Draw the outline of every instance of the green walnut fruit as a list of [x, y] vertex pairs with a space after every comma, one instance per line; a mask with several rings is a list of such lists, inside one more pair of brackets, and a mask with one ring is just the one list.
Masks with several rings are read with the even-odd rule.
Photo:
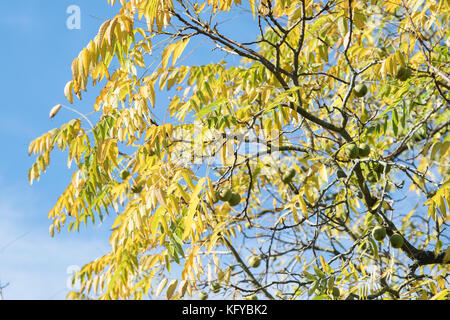
[[218, 202], [219, 202], [220, 198], [220, 193], [218, 191], [214, 191], [213, 198], [212, 200], [214, 205], [215, 204]]
[[294, 168], [290, 168], [284, 173], [282, 177], [282, 181], [285, 183], [290, 183], [295, 176], [296, 174], [296, 172]]
[[199, 299], [202, 300], [207, 300], [208, 298], [208, 294], [205, 292], [200, 292], [199, 295]]
[[225, 189], [221, 189], [219, 193], [219, 199], [223, 201], [229, 201], [232, 195], [232, 190], [228, 188], [223, 188]]
[[352, 143], [348, 145], [345, 150], [345, 154], [346, 154], [348, 158], [353, 159], [359, 158], [359, 150], [358, 146], [354, 143]]
[[252, 256], [251, 258], [250, 256], [249, 262], [249, 266], [253, 268], [256, 268], [260, 265], [261, 261], [259, 257], [257, 256]]
[[333, 287], [332, 292], [333, 297], [335, 298], [339, 298], [341, 294], [340, 295], [340, 291], [339, 288], [335, 287]]
[[364, 143], [359, 146], [359, 156], [364, 157], [365, 157], [369, 156], [371, 149], [370, 151], [370, 146], [368, 144]]
[[374, 239], [378, 241], [382, 241], [385, 238], [386, 234], [386, 229], [384, 227], [378, 226], [372, 230], [372, 235]]
[[241, 201], [241, 197], [238, 193], [233, 191], [232, 193], [231, 191], [231, 196], [229, 200], [228, 201], [229, 205], [233, 207], [238, 205]]
[[127, 170], [123, 170], [120, 172], [120, 176], [122, 180], [124, 180], [128, 177], [130, 176], [130, 172]]
[[390, 238], [390, 242], [393, 248], [401, 248], [403, 246], [404, 242], [403, 237], [398, 233], [394, 233]]
[[369, 167], [372, 172], [377, 176], [379, 177], [384, 173], [389, 173], [391, 169], [391, 165], [387, 165], [385, 166], [384, 164], [376, 162], [372, 162]]
[[218, 293], [220, 291], [221, 287], [219, 283], [212, 283], [210, 286], [211, 291], [215, 293]]
[[354, 92], [355, 96], [359, 97], [363, 97], [367, 94], [368, 90], [366, 86], [367, 85], [361, 84], [357, 84], [359, 85], [356, 85], [353, 92]]
[[251, 224], [248, 222], [246, 222], [245, 225], [246, 228], [249, 229], [251, 228]]
[[247, 296], [246, 299], [249, 300], [258, 300], [257, 296], [253, 294], [254, 295]]
[[402, 67], [399, 67], [395, 76], [396, 78], [397, 79], [401, 81], [406, 81], [412, 74], [411, 69], [410, 69], [406, 67], [400, 66]]
[[338, 169], [337, 172], [337, 176], [339, 179], [343, 179], [347, 178], [347, 174], [341, 169]]

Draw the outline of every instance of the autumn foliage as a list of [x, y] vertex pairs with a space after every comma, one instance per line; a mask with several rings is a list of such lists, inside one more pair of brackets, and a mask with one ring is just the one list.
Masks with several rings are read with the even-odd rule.
[[[30, 142], [29, 152], [37, 157], [29, 172], [30, 184], [47, 169], [53, 149], [65, 150], [76, 171], [49, 214], [51, 235], [65, 227], [70, 231], [79, 230], [82, 225], [96, 224], [108, 215], [113, 217], [110, 239], [111, 250], [82, 268], [75, 278], [82, 282], [81, 290], [71, 292], [67, 298], [136, 299], [163, 297], [169, 299], [218, 297], [230, 299], [449, 299], [450, 126], [449, 1], [397, 0], [386, 1], [240, 0], [124, 0], [108, 2], [119, 7], [117, 15], [102, 23], [95, 38], [85, 46], [71, 64], [72, 77], [63, 90], [73, 109], [84, 91], [101, 88], [89, 115], [82, 115]], [[187, 63], [192, 52], [213, 52], [222, 56], [213, 64], [197, 65]], [[234, 16], [255, 27], [250, 30], [222, 31]], [[52, 110], [51, 117], [70, 110], [59, 105]], [[160, 91], [169, 91], [170, 101], [159, 97]]]

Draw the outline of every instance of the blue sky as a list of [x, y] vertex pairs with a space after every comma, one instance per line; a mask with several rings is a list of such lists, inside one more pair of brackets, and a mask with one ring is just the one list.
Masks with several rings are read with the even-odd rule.
[[[47, 214], [69, 182], [71, 175], [66, 166], [66, 155], [57, 151], [53, 153], [49, 170], [31, 187], [27, 180], [27, 172], [34, 159], [27, 155], [28, 145], [35, 138], [77, 116], [64, 109], [52, 120], [48, 116], [51, 108], [58, 103], [67, 104], [63, 91], [64, 86], [71, 78], [70, 65], [81, 49], [97, 34], [99, 26], [118, 11], [118, 5], [112, 8], [103, 0], [53, 1], [17, 0], [13, 2], [2, 2], [0, 14], [0, 33], [3, 44], [0, 53], [2, 76], [0, 80], [1, 107], [0, 130], [2, 149], [0, 160], [0, 285], [9, 284], [3, 291], [3, 298], [8, 299], [64, 299], [69, 289], [67, 283], [70, 271], [109, 251], [108, 246], [108, 227], [112, 222], [111, 217], [102, 225], [85, 229], [79, 233], [69, 233], [65, 230], [53, 238], [49, 236]], [[223, 53], [203, 47], [203, 42], [194, 42], [186, 52], [196, 49], [188, 58], [190, 64], [205, 64], [224, 57]], [[69, 30], [65, 24], [70, 15], [66, 11], [71, 4], [81, 8], [81, 29]], [[83, 112], [91, 111], [97, 89], [84, 94], [83, 101], [76, 101], [72, 107]], [[225, 31], [232, 31], [245, 26], [235, 20], [230, 29], [221, 29]], [[243, 32], [234, 35], [240, 40], [250, 34]], [[228, 56], [229, 61], [236, 64], [240, 59]], [[167, 102], [167, 96], [160, 94], [159, 100]]]
[[[0, 132], [2, 143], [0, 162], [0, 284], [10, 283], [3, 291], [4, 299], [64, 299], [68, 291], [67, 282], [71, 266], [81, 266], [108, 250], [107, 226], [99, 226], [71, 234], [65, 231], [53, 238], [49, 236], [47, 214], [70, 179], [64, 154], [54, 152], [49, 171], [31, 187], [27, 181], [27, 171], [34, 158], [26, 156], [29, 142], [41, 134], [76, 116], [62, 111], [53, 121], [48, 118], [49, 110], [57, 103], [66, 103], [63, 92], [64, 85], [71, 78], [70, 63], [77, 54], [95, 35], [101, 22], [119, 9], [109, 7], [106, 1], [52, 1], [20, 0], [12, 2], [1, 2], [0, 31], [2, 42], [0, 53], [2, 68], [0, 83], [1, 103]], [[81, 30], [69, 30], [65, 24], [70, 15], [65, 12], [70, 5], [78, 5], [81, 9]], [[84, 101], [75, 103], [76, 109], [88, 109], [93, 96], [86, 93]]]

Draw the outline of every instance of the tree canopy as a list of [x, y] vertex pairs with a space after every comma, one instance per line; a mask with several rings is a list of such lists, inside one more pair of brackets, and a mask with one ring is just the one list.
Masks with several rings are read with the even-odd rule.
[[[108, 0], [108, 4], [121, 6], [117, 15], [102, 23], [95, 37], [72, 62], [72, 78], [63, 89], [68, 102], [76, 105], [74, 96], [81, 100], [83, 91], [101, 87], [90, 112], [46, 133], [30, 143], [29, 152], [37, 157], [29, 172], [30, 184], [48, 169], [51, 151], [58, 149], [67, 152], [69, 164], [74, 164], [72, 179], [49, 213], [51, 236], [66, 226], [70, 232], [111, 217], [110, 251], [84, 266], [74, 279], [81, 282], [81, 290], [71, 292], [67, 298], [131, 299], [158, 298], [177, 299], [219, 297], [227, 299], [449, 299], [450, 120], [449, 25], [450, 2], [433, 0], [323, 0], [215, 0], [199, 1], [177, 0]], [[182, 64], [189, 60], [190, 50], [214, 52], [215, 63], [200, 65]], [[53, 119], [61, 110], [76, 109], [59, 104], [50, 111]], [[231, 25], [237, 16], [250, 30]], [[162, 99], [160, 91], [167, 91], [171, 100]]]

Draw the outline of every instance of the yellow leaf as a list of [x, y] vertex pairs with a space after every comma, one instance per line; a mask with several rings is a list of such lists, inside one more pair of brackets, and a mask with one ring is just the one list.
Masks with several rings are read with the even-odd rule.
[[321, 164], [320, 163], [319, 169], [319, 173], [321, 178], [324, 183], [327, 183], [328, 181], [328, 176], [327, 171], [325, 165]]
[[150, 82], [147, 82], [148, 97], [150, 100], [152, 106], [155, 107], [155, 96], [154, 83], [149, 81]]
[[29, 145], [28, 151], [28, 155], [31, 155], [32, 151], [33, 152], [36, 142], [36, 140], [33, 140]]
[[394, 69], [396, 66], [395, 56], [393, 55], [391, 55], [386, 59], [385, 64], [386, 72], [391, 75], [394, 75]]
[[365, 27], [365, 15], [360, 12], [356, 10], [355, 9], [354, 16], [354, 23], [358, 29], [364, 29]]
[[445, 204], [444, 199], [443, 197], [439, 197], [438, 199], [438, 203], [437, 203], [441, 213], [443, 217], [446, 217], [446, 208]]
[[159, 296], [160, 295], [162, 291], [165, 287], [168, 281], [168, 279], [167, 278], [163, 278], [159, 284], [155, 293], [155, 296]]
[[347, 19], [346, 19], [345, 15], [342, 16], [337, 19], [337, 21], [338, 29], [341, 35], [344, 36], [346, 35], [348, 27], [347, 23]]
[[382, 202], [382, 207], [386, 210], [393, 210], [392, 206], [385, 200]]
[[301, 194], [298, 198], [299, 202], [302, 212], [306, 219], [307, 217], [308, 219], [308, 212], [307, 207], [302, 195]]
[[371, 208], [371, 210], [375, 211], [380, 205], [381, 203], [382, 202], [378, 199], [375, 203]]
[[70, 81], [65, 85], [64, 92], [65, 96], [70, 103], [73, 104], [73, 83], [74, 82]]
[[329, 267], [327, 263], [325, 261], [323, 257], [324, 256], [320, 256], [320, 260], [322, 267], [323, 270], [327, 273], [328, 273], [328, 269]]
[[78, 65], [77, 63], [78, 69], [78, 73], [80, 77], [80, 85], [81, 89], [85, 90], [86, 88], [86, 84], [87, 74], [85, 73], [85, 69], [83, 66], [82, 58], [83, 60], [82, 53], [81, 51], [78, 57]]
[[249, 1], [251, 8], [254, 20], [255, 18], [255, 0], [249, 0]]
[[97, 37], [98, 42], [100, 45], [102, 41], [107, 29], [108, 28], [111, 21], [112, 20], [107, 20], [100, 26]]
[[108, 42], [108, 43], [111, 47], [113, 43], [113, 39], [116, 25], [117, 25], [117, 20], [115, 17], [110, 24], [109, 26], [106, 34]]
[[203, 179], [200, 179], [197, 185], [194, 190], [190, 200], [188, 214], [185, 221], [185, 229], [182, 238], [185, 239], [189, 236], [191, 230], [193, 225], [193, 220], [194, 216], [197, 211], [197, 205], [199, 204], [200, 200], [201, 199], [197, 196], [201, 191], [206, 178], [201, 178]]
[[297, 208], [296, 210], [295, 205], [293, 205], [292, 208], [292, 210], [294, 221], [296, 224], [299, 224], [300, 220], [299, 222], [298, 212], [297, 214]]
[[165, 69], [166, 69], [168, 61], [174, 49], [174, 44], [171, 44], [164, 49], [162, 53], [162, 68]]
[[187, 39], [183, 39], [177, 42], [174, 47], [175, 47], [174, 51], [173, 52], [172, 63], [174, 66], [177, 60], [181, 55], [188, 43], [190, 39], [191, 38], [185, 38]]
[[84, 48], [82, 52], [82, 57], [83, 73], [87, 75], [89, 73], [90, 57], [90, 53], [88, 49], [86, 48]]
[[440, 149], [442, 145], [442, 143], [440, 142], [436, 142], [433, 146], [431, 150], [432, 150], [430, 155], [430, 159], [434, 159], [437, 153]]
[[207, 254], [209, 254], [214, 247], [218, 239], [221, 237], [220, 232], [221, 231], [217, 232], [217, 230], [210, 238], [209, 243], [207, 249]]
[[397, 61], [399, 61], [401, 66], [406, 66], [406, 63], [404, 55], [401, 50], [397, 50], [395, 54], [397, 59]]
[[54, 106], [51, 110], [49, 114], [49, 116], [52, 120], [55, 117], [61, 108], [62, 106], [63, 105], [59, 104], [55, 106]]
[[187, 288], [189, 284], [190, 283], [186, 280], [182, 280], [178, 288], [178, 292], [177, 293], [180, 298], [181, 298], [185, 295]]
[[78, 58], [75, 58], [72, 63], [71, 70], [72, 70], [73, 78], [77, 83], [79, 81], [79, 77]]
[[189, 173], [184, 170], [183, 171], [182, 169], [181, 174], [183, 177], [188, 186], [191, 190], [194, 190], [195, 187], [191, 178], [189, 174]]
[[158, 230], [160, 220], [163, 220], [160, 218], [164, 215], [165, 211], [165, 208], [160, 206], [155, 212], [152, 217], [151, 220], [150, 227], [150, 231], [153, 237], [153, 239], [155, 239], [157, 234], [157, 228]]
[[101, 141], [98, 146], [97, 156], [97, 160], [101, 165], [106, 159], [107, 155], [111, 155], [110, 152], [111, 147], [116, 147], [116, 139], [107, 139], [102, 141]]
[[428, 210], [428, 216], [431, 216], [434, 221], [436, 221], [436, 207], [435, 202], [433, 202], [429, 205]]
[[432, 300], [447, 300], [447, 296], [449, 293], [449, 289], [446, 289], [436, 294], [431, 298], [429, 299]]

